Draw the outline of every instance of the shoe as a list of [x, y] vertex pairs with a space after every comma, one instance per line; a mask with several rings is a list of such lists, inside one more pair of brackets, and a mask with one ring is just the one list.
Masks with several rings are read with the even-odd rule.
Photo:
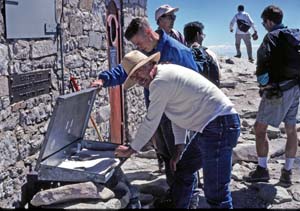
[[236, 55], [233, 57], [240, 58], [241, 58], [241, 55]]
[[281, 185], [287, 186], [291, 186], [292, 184], [291, 178], [292, 172], [292, 170], [289, 170], [289, 171], [283, 168], [282, 167], [280, 179], [279, 180]]
[[249, 58], [248, 60], [251, 64], [252, 62], [253, 64], [254, 60], [253, 58]]
[[136, 197], [137, 198], [134, 198], [130, 199], [130, 200], [126, 208], [127, 209], [140, 209], [142, 208], [140, 200]]
[[170, 198], [166, 198], [162, 199], [156, 199], [153, 204], [153, 205], [155, 209], [164, 208], [175, 208], [175, 206], [172, 199]]
[[249, 173], [249, 176], [244, 176], [243, 179], [247, 182], [268, 182], [270, 178], [268, 169], [262, 167], [258, 165], [256, 169], [256, 170], [253, 171]]
[[166, 195], [162, 198], [156, 199], [153, 204], [154, 208], [158, 208], [156, 209], [163, 208], [175, 208], [175, 204], [172, 199], [171, 194], [171, 193], [170, 189], [168, 189]]

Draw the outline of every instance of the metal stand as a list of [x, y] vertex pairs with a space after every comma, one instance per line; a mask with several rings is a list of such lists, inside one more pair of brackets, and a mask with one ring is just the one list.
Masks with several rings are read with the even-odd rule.
[[62, 34], [62, 30], [61, 25], [59, 22], [57, 25], [57, 34], [59, 37], [60, 53], [60, 57], [61, 57], [60, 61], [61, 67], [61, 74], [62, 72], [61, 76], [62, 84], [61, 83], [62, 89], [60, 90], [60, 94], [63, 95], [64, 95], [65, 91], [64, 78], [64, 69], [63, 52], [63, 47]]

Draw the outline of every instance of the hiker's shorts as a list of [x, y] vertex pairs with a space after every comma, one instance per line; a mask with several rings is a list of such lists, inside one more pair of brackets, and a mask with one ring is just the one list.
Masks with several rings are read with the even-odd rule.
[[295, 125], [296, 123], [296, 118], [298, 110], [299, 100], [300, 94], [300, 90], [298, 84], [290, 89], [285, 91], [282, 93], [282, 97], [278, 98], [268, 99], [266, 97], [266, 92], [263, 93], [262, 99], [260, 103], [256, 119], [257, 122], [273, 126], [274, 127], [279, 127], [280, 123], [283, 122], [286, 124], [291, 125]]

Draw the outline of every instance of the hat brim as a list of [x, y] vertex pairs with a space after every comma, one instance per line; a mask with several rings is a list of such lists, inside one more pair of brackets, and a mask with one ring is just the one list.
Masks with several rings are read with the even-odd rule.
[[176, 12], [180, 9], [178, 8], [171, 8], [165, 13], [163, 14], [167, 14], [171, 12]]
[[169, 13], [174, 12], [176, 12], [180, 9], [178, 8], [169, 8], [166, 12], [162, 14], [158, 17], [157, 16], [156, 21], [162, 16]]
[[135, 81], [130, 79], [130, 78], [138, 69], [146, 64], [151, 61], [155, 61], [157, 64], [160, 59], [160, 52], [158, 52], [148, 57], [140, 62], [132, 69], [127, 77], [127, 78], [124, 83], [124, 89], [127, 90], [132, 87], [132, 86], [136, 84], [136, 82]]

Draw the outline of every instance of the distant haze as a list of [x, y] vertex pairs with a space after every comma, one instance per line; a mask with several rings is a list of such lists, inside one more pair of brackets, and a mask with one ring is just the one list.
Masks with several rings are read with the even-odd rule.
[[[218, 56], [226, 56], [231, 57], [235, 55], [236, 55], [236, 50], [234, 45], [213, 45], [209, 46], [205, 46], [215, 52]], [[246, 58], [247, 59], [248, 57], [245, 45], [242, 42], [241, 46], [242, 58]], [[253, 45], [252, 48], [252, 52], [253, 58], [256, 58], [256, 53], [259, 46], [257, 45]]]

